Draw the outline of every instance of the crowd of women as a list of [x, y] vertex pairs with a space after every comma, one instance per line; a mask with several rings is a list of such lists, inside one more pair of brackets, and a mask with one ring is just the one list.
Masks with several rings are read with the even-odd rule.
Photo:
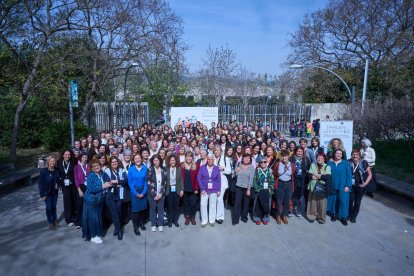
[[375, 153], [368, 138], [361, 141], [361, 149], [353, 149], [348, 160], [340, 137], [331, 140], [327, 149], [321, 148], [319, 139], [316, 135], [309, 141], [305, 138], [301, 138], [298, 145], [293, 141], [288, 142], [279, 131], [271, 131], [269, 127], [261, 128], [257, 125], [248, 126], [234, 123], [212, 125], [210, 129], [199, 122], [184, 127], [180, 125], [173, 128], [165, 126], [154, 128], [147, 124], [135, 129], [131, 127], [100, 133], [98, 137], [89, 136], [76, 141], [73, 149], [64, 151], [59, 159], [50, 156], [41, 172], [39, 182], [40, 197], [44, 200], [49, 228], [55, 230], [58, 225], [56, 208], [59, 188], [63, 195], [64, 218], [67, 225], [82, 229], [82, 237], [95, 243], [102, 243], [103, 229], [113, 223], [114, 227], [113, 235], [122, 241], [124, 225], [132, 221], [134, 232], [138, 237], [146, 228], [146, 222], [150, 223], [151, 231], [163, 232], [165, 227], [179, 227], [179, 220], [182, 204], [185, 225], [197, 225], [196, 211], [200, 209], [201, 227], [225, 222], [226, 209], [231, 209], [231, 223], [236, 226], [240, 221], [247, 223], [251, 213], [251, 220], [258, 225], [267, 225], [271, 216], [275, 217], [277, 224], [288, 224], [288, 219], [294, 216], [300, 218], [304, 216], [311, 223], [325, 224], [327, 215], [334, 221], [338, 220], [344, 225], [356, 222], [363, 194], [372, 192], [375, 161]]

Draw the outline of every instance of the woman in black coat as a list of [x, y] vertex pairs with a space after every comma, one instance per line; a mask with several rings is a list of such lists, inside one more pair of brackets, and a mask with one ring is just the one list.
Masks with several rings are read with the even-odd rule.
[[48, 156], [46, 164], [48, 165], [40, 170], [40, 176], [38, 184], [40, 196], [45, 203], [46, 207], [46, 214], [49, 225], [49, 230], [55, 230], [58, 225], [57, 218], [57, 213], [56, 209], [58, 194], [58, 183], [60, 179], [59, 171], [56, 168], [56, 159], [52, 156]]
[[60, 176], [60, 185], [62, 189], [64, 207], [64, 211], [65, 221], [68, 226], [74, 226], [74, 222], [76, 221], [76, 209], [77, 203], [76, 201], [78, 197], [77, 194], [78, 192], [75, 184], [74, 177], [74, 167], [75, 165], [72, 158], [74, 156], [70, 150], [65, 150], [63, 153], [61, 158], [58, 163], [58, 168]]

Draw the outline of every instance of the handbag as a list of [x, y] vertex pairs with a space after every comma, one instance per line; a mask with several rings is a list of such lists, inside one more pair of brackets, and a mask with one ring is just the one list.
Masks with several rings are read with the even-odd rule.
[[326, 185], [320, 181], [318, 181], [320, 180], [316, 181], [316, 183], [312, 192], [315, 195], [320, 197], [325, 196], [326, 196], [327, 191], [326, 189]]

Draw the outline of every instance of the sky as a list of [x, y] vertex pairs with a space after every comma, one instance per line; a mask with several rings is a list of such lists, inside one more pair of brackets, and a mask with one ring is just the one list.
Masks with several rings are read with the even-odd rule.
[[226, 45], [235, 52], [237, 61], [249, 70], [256, 73], [267, 73], [273, 75], [279, 75], [286, 69], [281, 65], [285, 61], [290, 51], [288, 45], [289, 34], [294, 32], [302, 21], [305, 14], [310, 13], [326, 6], [329, 0], [169, 0], [170, 6], [183, 20], [184, 32], [184, 40], [190, 48], [186, 55], [186, 61], [192, 73], [202, 68], [202, 60], [209, 45], [213, 48], [219, 48]]

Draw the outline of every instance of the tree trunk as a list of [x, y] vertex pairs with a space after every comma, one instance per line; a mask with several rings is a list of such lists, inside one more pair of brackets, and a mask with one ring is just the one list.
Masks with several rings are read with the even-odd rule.
[[47, 39], [40, 45], [35, 58], [32, 69], [29, 74], [24, 84], [21, 92], [19, 105], [17, 107], [15, 113], [13, 124], [12, 134], [10, 144], [10, 157], [11, 161], [15, 161], [17, 158], [17, 143], [20, 124], [20, 116], [25, 108], [27, 103], [30, 98], [32, 93], [31, 94], [30, 88], [34, 80], [37, 75], [37, 70], [40, 63], [43, 57], [43, 53]]
[[90, 109], [95, 99], [97, 83], [97, 60], [96, 56], [94, 59], [93, 68], [93, 75], [91, 91], [89, 97], [87, 94], [85, 104], [82, 110], [81, 117], [80, 115], [80, 119], [84, 124], [86, 121], [86, 119]]
[[90, 122], [87, 119], [88, 113], [89, 115], [89, 110], [90, 110], [95, 100], [92, 96], [87, 99], [83, 108], [82, 107], [82, 112], [80, 117], [79, 120], [85, 124], [88, 124], [88, 126]]
[[26, 105], [28, 100], [26, 99], [21, 99], [15, 113], [12, 132], [10, 148], [10, 157], [11, 161], [16, 161], [17, 157], [17, 145], [18, 137], [20, 122], [20, 115], [21, 113], [24, 109]]

